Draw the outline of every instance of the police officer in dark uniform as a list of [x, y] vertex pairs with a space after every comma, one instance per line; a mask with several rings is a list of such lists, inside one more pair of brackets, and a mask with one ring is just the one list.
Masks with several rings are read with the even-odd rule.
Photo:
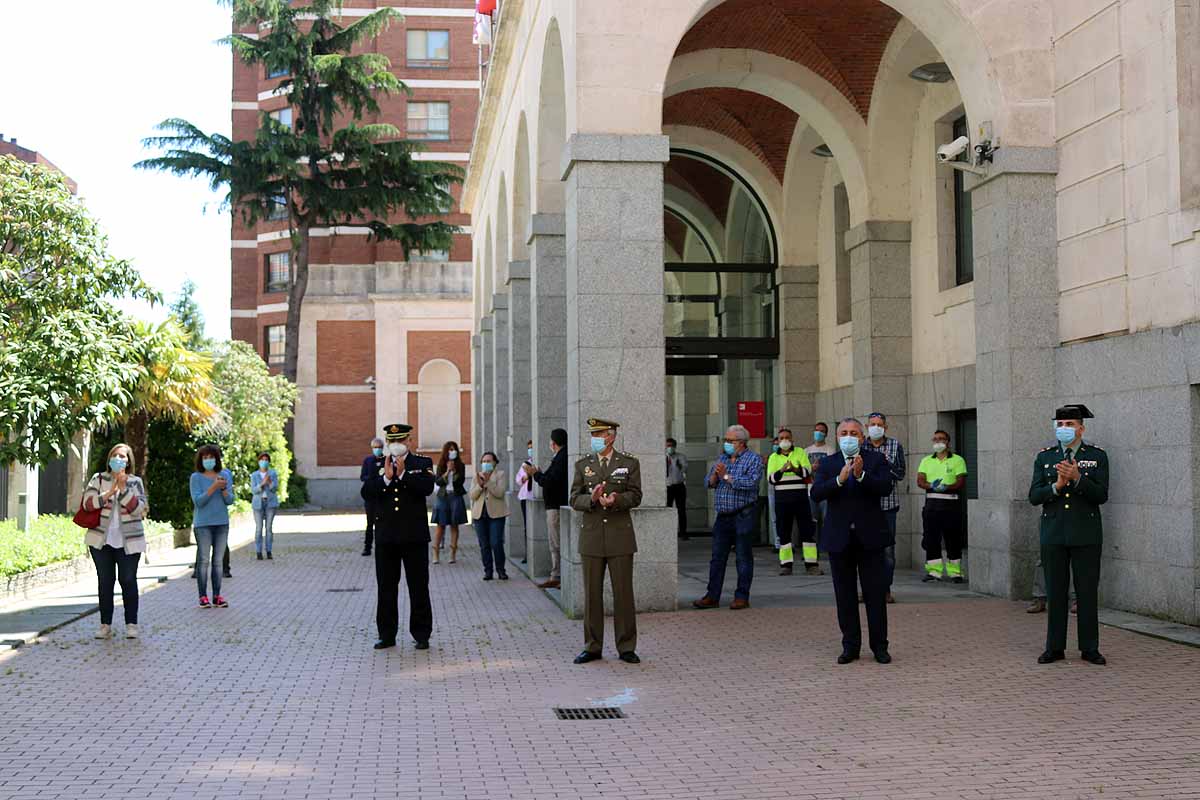
[[364, 483], [363, 496], [375, 506], [375, 557], [377, 588], [377, 623], [379, 638], [374, 649], [395, 647], [399, 622], [398, 607], [398, 587], [402, 572], [406, 575], [410, 606], [409, 629], [418, 649], [428, 649], [433, 626], [429, 586], [429, 532], [426, 499], [434, 490], [433, 464], [431, 459], [410, 452], [406, 443], [412, 428], [404, 423], [385, 426], [387, 450], [383, 460], [382, 474], [377, 474]]
[[1107, 661], [1099, 651], [1098, 590], [1102, 540], [1101, 507], [1108, 499], [1109, 466], [1106, 451], [1083, 441], [1084, 421], [1095, 416], [1081, 403], [1058, 408], [1055, 415], [1057, 445], [1044, 450], [1036, 457], [1029, 495], [1030, 503], [1042, 507], [1040, 530], [1041, 556], [1044, 569], [1048, 606], [1048, 626], [1045, 650], [1038, 659], [1038, 664], [1047, 664], [1064, 659], [1067, 633], [1070, 579], [1074, 578], [1078, 610], [1078, 642], [1082, 659], [1096, 665], [1103, 665]]
[[378, 437], [371, 441], [372, 449], [372, 455], [367, 456], [362, 463], [360, 475], [360, 480], [363, 485], [360, 492], [364, 500], [366, 516], [366, 523], [363, 556], [371, 556], [374, 537], [375, 511], [371, 500], [367, 498], [366, 483], [372, 478], [382, 473], [384, 461], [384, 441]]

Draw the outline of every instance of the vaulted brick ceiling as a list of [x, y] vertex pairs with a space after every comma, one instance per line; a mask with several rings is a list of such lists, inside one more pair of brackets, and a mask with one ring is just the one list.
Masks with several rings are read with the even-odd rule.
[[878, 0], [729, 0], [704, 16], [685, 35], [676, 51], [677, 55], [715, 48], [759, 50], [800, 63], [824, 78], [848, 99], [865, 119], [868, 115], [871, 95], [879, 64], [888, 41], [901, 17], [899, 13]]
[[790, 143], [798, 118], [789, 108], [765, 96], [734, 88], [715, 87], [684, 92], [667, 98], [664, 103], [663, 125], [687, 125], [706, 129], [720, 134], [744, 146], [769, 168], [778, 180], [782, 183]]
[[675, 154], [665, 168], [664, 180], [669, 185], [691, 194], [710, 210], [718, 221], [724, 226], [728, 212], [728, 206], [733, 186], [732, 180], [729, 176], [712, 166], [700, 160]]

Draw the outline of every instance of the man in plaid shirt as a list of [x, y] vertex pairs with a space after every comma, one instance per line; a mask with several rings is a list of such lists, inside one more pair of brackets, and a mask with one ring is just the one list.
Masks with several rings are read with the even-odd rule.
[[757, 529], [759, 488], [764, 472], [763, 460], [758, 454], [748, 449], [749, 433], [745, 426], [735, 425], [727, 430], [723, 443], [723, 453], [707, 474], [706, 485], [715, 491], [714, 507], [717, 515], [712, 532], [713, 541], [708, 584], [705, 596], [693, 602], [694, 607], [704, 609], [719, 607], [730, 548], [735, 550], [735, 560], [738, 579], [734, 599], [729, 607], [733, 610], [749, 608], [749, 594], [753, 576], [752, 537]]
[[[891, 493], [880, 500], [881, 508], [884, 512], [894, 543], [897, 526], [897, 519], [900, 506], [897, 490], [897, 486], [905, 481], [906, 465], [903, 448], [895, 438], [886, 435], [888, 425], [886, 415], [878, 412], [872, 412], [868, 419], [867, 439], [864, 443], [863, 449], [876, 451], [883, 455], [887, 461], [893, 484]], [[895, 567], [895, 543], [886, 549], [887, 586], [886, 603], [895, 603], [891, 590]]]

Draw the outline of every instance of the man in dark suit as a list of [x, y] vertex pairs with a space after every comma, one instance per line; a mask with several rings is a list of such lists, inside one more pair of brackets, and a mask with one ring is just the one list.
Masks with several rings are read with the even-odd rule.
[[406, 576], [410, 605], [410, 633], [416, 642], [416, 649], [428, 649], [433, 625], [429, 586], [428, 557], [430, 540], [426, 501], [434, 489], [433, 463], [431, 459], [410, 452], [406, 443], [412, 428], [404, 423], [386, 426], [387, 452], [384, 457], [383, 472], [372, 477], [364, 483], [364, 495], [375, 507], [375, 557], [377, 588], [377, 624], [379, 636], [375, 649], [395, 647], [398, 628], [398, 586], [403, 571]]
[[561, 586], [560, 555], [560, 507], [568, 505], [568, 493], [569, 481], [567, 459], [567, 433], [563, 428], [552, 429], [550, 447], [554, 454], [552, 461], [547, 469], [543, 471], [528, 462], [522, 467], [536, 483], [542, 487], [545, 504], [551, 561], [551, 571], [549, 579], [539, 584], [539, 588], [557, 588]]
[[371, 454], [363, 459], [362, 470], [357, 477], [363, 484], [361, 491], [363, 503], [367, 513], [367, 530], [363, 546], [363, 556], [371, 556], [371, 546], [375, 540], [375, 510], [367, 496], [367, 481], [383, 473], [383, 440], [376, 436], [371, 442]]
[[886, 460], [881, 454], [863, 449], [864, 431], [858, 419], [846, 418], [839, 423], [837, 430], [839, 451], [821, 459], [811, 491], [814, 501], [827, 501], [827, 515], [820, 536], [820, 545], [829, 555], [843, 649], [836, 662], [846, 664], [858, 659], [862, 640], [856, 585], [860, 578], [869, 627], [869, 642], [877, 662], [884, 664], [892, 662], [888, 649], [886, 597], [888, 578], [885, 548], [895, 543], [878, 500], [892, 491], [892, 480]]

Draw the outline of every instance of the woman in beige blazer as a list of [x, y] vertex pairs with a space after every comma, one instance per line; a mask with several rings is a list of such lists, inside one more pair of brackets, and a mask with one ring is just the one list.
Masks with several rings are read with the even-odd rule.
[[505, 523], [509, 512], [505, 498], [507, 482], [505, 474], [498, 467], [498, 457], [490, 451], [484, 453], [470, 492], [473, 524], [479, 542], [484, 570], [484, 581], [493, 580], [493, 567], [500, 580], [507, 580], [504, 540]]

